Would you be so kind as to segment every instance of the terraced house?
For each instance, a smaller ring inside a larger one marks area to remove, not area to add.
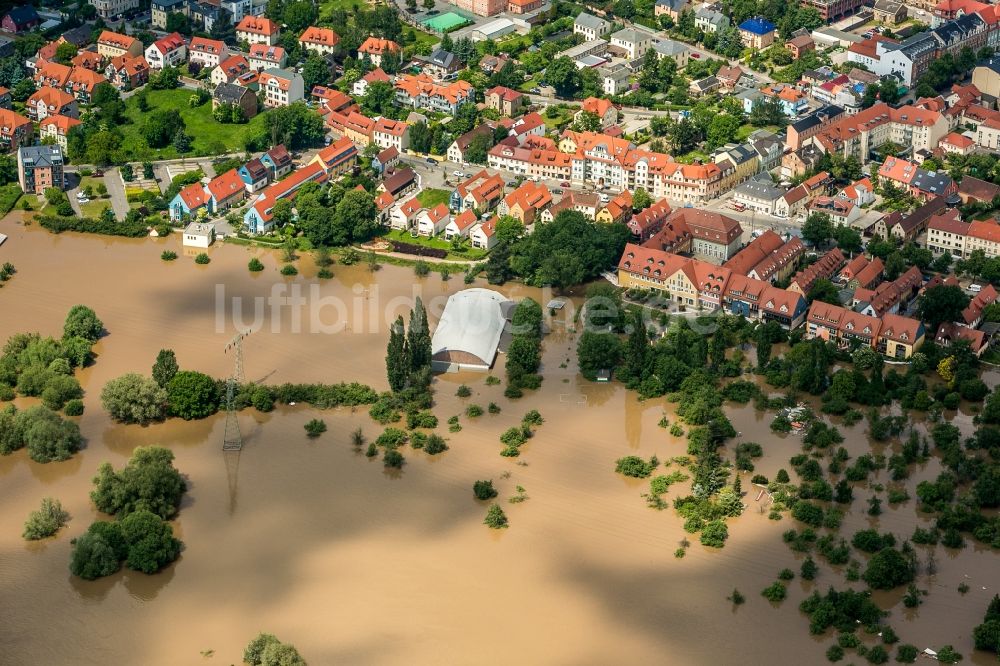
[[[806,338],[827,340],[845,349],[850,348],[852,344],[859,344],[873,348],[891,358],[900,359],[908,358],[924,343],[925,333],[923,324],[918,320],[894,314],[886,314],[879,318],[873,317],[838,306],[816,301],[810,306],[806,319]]]

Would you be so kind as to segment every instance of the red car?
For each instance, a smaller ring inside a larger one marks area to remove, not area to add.
[[[570,187],[570,184],[571,183],[563,181],[565,182],[561,182],[560,185],[563,187]]]
[[[691,55],[692,58],[696,59],[700,59],[701,55],[699,53],[695,52],[694,51]]]

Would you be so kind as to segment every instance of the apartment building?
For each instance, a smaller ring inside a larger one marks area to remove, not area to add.
[[[517,91],[501,86],[497,86],[486,91],[484,97],[488,108],[495,110],[503,116],[512,117],[520,113],[524,103],[525,95]]]
[[[574,34],[579,34],[583,36],[584,41],[589,41],[601,39],[610,33],[611,27],[611,23],[598,17],[582,11],[575,19],[573,29]]]
[[[643,57],[646,52],[653,46],[653,35],[643,30],[631,28],[625,28],[612,34],[609,39],[610,46],[621,51],[628,60],[635,60]]]
[[[461,104],[475,101],[475,89],[468,82],[460,80],[445,84],[438,83],[428,76],[423,74],[417,75],[403,75],[395,81],[396,101],[400,105],[416,109],[420,108],[445,113],[455,116]]]
[[[788,290],[797,292],[805,298],[819,279],[831,280],[844,264],[845,260],[842,251],[838,248],[833,248],[813,263],[794,274],[790,280]]]
[[[624,288],[653,289],[664,293],[666,297],[684,307],[708,311],[724,309],[752,320],[775,321],[787,330],[802,324],[807,309],[805,299],[798,293],[777,288],[765,282],[735,273],[723,267],[660,250],[649,243],[642,245],[628,243],[618,264],[618,282]]]
[[[449,0],[449,2],[462,10],[481,16],[493,16],[503,12],[506,8],[507,4],[506,0]]]
[[[914,151],[932,151],[950,130],[948,120],[939,112],[909,105],[893,108],[884,103],[878,103],[852,116],[843,116],[806,140],[824,152],[835,152],[845,157],[854,157],[864,163],[868,162],[876,148],[888,142],[910,148]]]
[[[283,107],[304,99],[304,82],[300,74],[288,70],[276,69],[270,69],[260,73],[259,79],[260,89],[263,95],[264,105],[269,108]]]
[[[328,175],[322,164],[314,162],[302,168],[295,171],[285,179],[273,183],[262,190],[257,196],[244,215],[244,224],[249,233],[265,233],[273,229],[273,207],[278,200],[290,198],[305,184],[309,182],[323,183],[328,180]]]
[[[0,109],[0,147],[12,150],[18,150],[20,146],[30,144],[32,139],[34,125],[31,120],[8,109]]]
[[[195,63],[203,67],[214,68],[218,66],[222,60],[229,56],[229,50],[223,41],[215,40],[199,37],[193,37],[190,42],[188,59],[189,63]]]
[[[151,14],[151,26],[162,31],[166,30],[168,15],[175,13],[187,15],[187,0],[152,0],[150,8]]]
[[[358,47],[357,56],[359,60],[363,60],[366,56],[375,67],[381,67],[382,57],[388,53],[400,53],[401,49],[399,44],[391,40],[370,36]]]
[[[283,69],[287,63],[287,57],[285,49],[279,46],[273,46],[262,43],[250,45],[247,60],[250,68],[256,71],[262,71],[268,69]]]
[[[96,9],[97,16],[106,21],[116,19],[125,14],[137,10],[141,5],[140,0],[88,0],[91,5]]]
[[[224,83],[232,83],[238,80],[242,76],[250,72],[251,68],[246,58],[238,54],[229,56],[211,71],[210,79],[214,87]]]
[[[767,230],[722,265],[736,274],[743,275],[765,282],[775,282],[788,277],[794,270],[806,250],[800,239],[794,237],[786,242],[775,232]]]
[[[886,314],[880,318],[870,316],[831,304],[815,301],[809,308],[806,319],[806,339],[821,339],[833,342],[841,348],[847,349],[853,344],[861,344],[875,349],[890,358],[901,359],[909,358],[924,343],[925,333],[923,324],[918,320],[894,314]]]
[[[37,122],[51,116],[61,115],[75,118],[79,118],[79,109],[77,99],[72,95],[58,88],[48,87],[42,87],[28,98],[25,105],[29,118]]]
[[[46,189],[54,187],[61,190],[65,188],[63,151],[59,145],[47,145],[45,146],[20,146],[17,151],[18,181],[23,192],[37,194],[43,194]]]
[[[66,151],[68,147],[67,140],[68,133],[71,128],[82,123],[78,119],[60,115],[54,115],[46,118],[39,123],[39,133],[40,137],[43,141],[48,139],[54,142]]]
[[[914,162],[900,158],[888,157],[878,170],[878,177],[883,182],[891,182],[916,197],[924,201],[939,197],[944,197],[957,192],[957,186],[948,174],[943,171],[929,171],[920,167]]]
[[[107,60],[118,56],[127,55],[137,57],[143,55],[143,46],[141,41],[133,37],[105,30],[100,35],[97,41],[98,52],[101,57]]]
[[[309,26],[299,37],[299,43],[304,51],[312,51],[322,56],[335,54],[340,40],[339,35],[331,29],[313,26]]]
[[[931,62],[945,54],[957,56],[963,48],[970,48],[975,52],[986,46],[991,34],[995,34],[996,17],[990,12],[990,24],[978,13],[966,13],[944,23],[929,31],[915,34],[900,42],[883,38],[874,38],[860,44],[852,45],[848,50],[848,61],[864,64],[869,70],[880,76],[894,76],[904,85],[910,87],[928,71]]]
[[[504,181],[499,175],[490,173],[484,169],[458,184],[450,197],[450,207],[457,211],[470,211],[477,210],[484,213],[493,209],[504,199]]]
[[[187,47],[181,35],[175,32],[154,42],[145,51],[145,58],[151,69],[158,70],[168,66],[175,67],[183,63],[187,58]]]
[[[275,45],[280,37],[280,26],[266,17],[258,16],[245,16],[235,28],[237,40],[245,42],[250,45],[257,44]]]
[[[372,139],[375,144],[382,148],[394,148],[401,153],[408,149],[409,145],[409,126],[406,122],[392,120],[385,118],[380,118],[375,123],[372,132]]]
[[[150,66],[144,57],[119,56],[110,60],[105,68],[105,75],[110,83],[120,91],[132,90],[143,85],[149,80]]]

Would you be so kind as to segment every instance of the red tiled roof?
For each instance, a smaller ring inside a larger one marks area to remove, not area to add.
[[[240,32],[270,36],[277,34],[281,30],[276,23],[265,17],[253,16],[248,15],[243,18],[236,27],[236,32]]]
[[[208,183],[207,188],[217,202],[221,202],[238,193],[246,191],[244,185],[236,169],[231,169],[223,174],[215,177]]]
[[[199,182],[187,186],[178,192],[180,197],[190,211],[193,211],[202,206],[206,205],[210,197],[202,184]]]

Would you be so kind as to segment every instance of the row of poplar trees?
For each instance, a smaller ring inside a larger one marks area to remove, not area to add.
[[[429,384],[431,365],[431,339],[426,312],[421,299],[417,296],[414,307],[410,310],[408,331],[404,326],[403,316],[398,317],[391,327],[386,359],[387,378],[392,392],[399,392],[408,387],[424,387]]]

